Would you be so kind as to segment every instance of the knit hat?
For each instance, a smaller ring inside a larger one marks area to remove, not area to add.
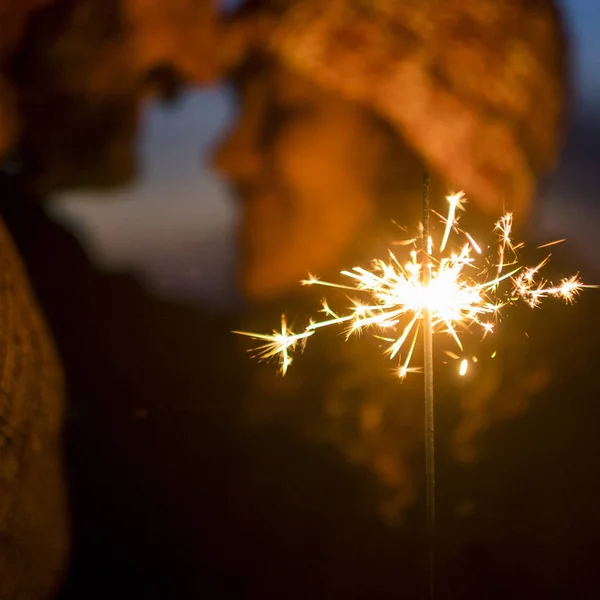
[[[559,13],[551,0],[329,0],[258,0],[244,14],[244,20],[266,14],[276,15],[264,45],[286,64],[325,87],[368,106],[387,119],[433,170],[456,189],[462,189],[489,212],[524,207],[532,196],[537,175],[552,167],[557,157],[566,92],[565,47]]]

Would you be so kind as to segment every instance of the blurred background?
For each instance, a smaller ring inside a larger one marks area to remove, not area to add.
[[[228,310],[236,306],[234,284],[235,262],[235,238],[238,210],[225,185],[210,165],[211,150],[235,118],[235,99],[231,89],[226,85],[205,89],[187,89],[170,104],[155,100],[147,103],[136,144],[141,173],[129,188],[106,192],[66,193],[55,198],[52,207],[53,217],[69,226],[79,238],[98,265],[111,270],[127,271],[138,275],[151,290],[167,298],[206,304]],[[597,199],[600,180],[600,39],[597,34],[600,21],[600,3],[589,0],[560,0],[571,40],[573,109],[559,167],[540,187],[537,210],[531,226],[541,239],[568,237],[570,250],[577,252],[584,271],[600,277],[600,263],[590,260],[600,248],[597,229],[600,224],[600,206]],[[239,0],[222,2],[223,11],[228,11],[244,3]]]

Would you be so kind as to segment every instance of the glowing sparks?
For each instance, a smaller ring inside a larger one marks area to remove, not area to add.
[[[440,245],[440,251],[443,252],[446,247],[452,227],[455,225],[455,221],[456,209],[464,210],[462,203],[464,199],[464,192],[459,192],[459,193],[446,196],[449,203],[449,207],[448,216],[446,220],[446,225],[441,244]]]
[[[296,334],[287,327],[285,316],[281,317],[281,331],[274,330],[271,335],[238,331],[234,331],[234,333],[247,336],[253,339],[267,342],[254,349],[254,357],[260,360],[267,360],[274,357],[279,357],[280,365],[280,371],[284,376],[292,362],[291,351],[300,343],[303,345],[308,337],[315,332],[308,329],[302,333]]]
[[[566,241],[566,237],[562,239],[557,240],[538,246],[538,249],[541,249],[560,244]]]
[[[449,205],[447,217],[441,219],[446,226],[437,250],[433,240],[429,237],[426,252],[417,249],[417,238],[396,245],[412,247],[403,261],[391,250],[387,260],[375,259],[369,269],[357,267],[341,272],[347,283],[325,282],[310,274],[302,285],[316,285],[350,291],[355,295],[350,308],[344,313],[335,312],[324,299],[321,311],[327,318],[311,322],[301,334],[291,332],[282,316],[281,330],[270,335],[242,332],[235,332],[266,342],[255,350],[258,359],[279,357],[281,374],[285,374],[292,361],[291,352],[319,329],[336,325],[344,326],[347,337],[368,330],[387,344],[384,351],[391,359],[398,357],[397,375],[401,378],[420,369],[410,365],[422,322],[427,312],[431,315],[433,332],[446,334],[462,353],[464,347],[460,335],[478,328],[483,338],[493,333],[496,319],[502,308],[521,299],[536,308],[544,298],[555,297],[571,303],[585,286],[576,274],[555,285],[540,276],[540,272],[549,260],[549,255],[535,267],[523,267],[518,265],[518,251],[524,244],[515,244],[511,238],[513,222],[511,214],[503,215],[494,227],[499,241],[484,251],[471,235],[458,227],[457,210],[464,210],[465,195],[461,192],[447,197]],[[464,377],[468,368],[467,358],[460,361],[459,374]],[[453,234],[459,238],[460,244],[449,244]]]

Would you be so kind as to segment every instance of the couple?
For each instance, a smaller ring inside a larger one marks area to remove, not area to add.
[[[506,207],[523,223],[529,211],[536,177],[551,166],[557,152],[565,90],[564,51],[558,16],[551,3],[351,1],[248,2],[224,23],[194,3],[73,2],[58,0],[32,12],[22,40],[2,63],[21,118],[13,144],[22,159],[21,173],[3,176],[2,216],[21,255],[62,360],[62,369],[27,289],[16,300],[35,355],[22,354],[30,372],[17,370],[25,396],[45,408],[17,426],[39,436],[41,451],[21,440],[9,507],[13,515],[4,552],[17,591],[25,598],[49,595],[66,552],[68,526],[60,470],[61,371],[67,380],[66,449],[73,545],[70,573],[62,593],[66,598],[103,597],[117,586],[130,597],[186,597],[202,593],[218,597],[367,597],[378,583],[377,597],[419,597],[421,412],[419,382],[406,382],[399,392],[381,356],[326,339],[305,355],[282,381],[270,368],[246,362],[241,342],[228,334],[231,329],[270,329],[281,305],[300,316],[310,310],[295,293],[307,270],[325,276],[386,251],[390,223],[417,225],[422,171],[433,173],[432,197],[442,198],[450,187],[467,192],[472,221],[493,220]],[[95,272],[73,238],[49,221],[36,198],[70,186],[117,184],[134,172],[131,149],[138,105],[150,86],[169,91],[181,76],[203,83],[223,67],[235,85],[240,101],[239,120],[215,153],[214,163],[243,203],[240,285],[252,308],[244,324],[146,298],[134,281]],[[446,533],[440,543],[441,573],[457,597],[486,596],[494,574],[515,568],[515,579],[494,584],[504,598],[528,584],[534,594],[567,582],[558,569],[574,542],[566,529],[550,542],[543,535],[575,501],[537,456],[518,457],[558,431],[556,419],[539,417],[539,402],[512,425],[503,424],[486,437],[486,461],[473,464],[476,435],[518,413],[547,386],[561,350],[546,351],[554,333],[545,329],[549,313],[529,324],[532,343],[507,334],[501,341],[504,359],[459,393],[441,380],[447,399],[440,408],[440,510]],[[557,443],[550,463],[563,477],[571,455]],[[537,553],[526,569],[522,559],[544,540],[548,563]],[[201,44],[192,25],[220,42]],[[200,47],[208,53],[204,64],[190,58]],[[7,237],[5,260],[17,264]],[[570,388],[566,376],[551,398]],[[39,472],[22,482],[30,462]],[[36,389],[36,372],[49,373]],[[13,278],[26,287],[17,266]]]

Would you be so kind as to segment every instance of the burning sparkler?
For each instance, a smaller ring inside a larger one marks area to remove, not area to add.
[[[570,304],[585,286],[577,274],[556,283],[548,282],[540,273],[550,258],[548,254],[537,266],[529,267],[519,265],[518,251],[525,245],[512,240],[512,214],[504,214],[495,226],[496,241],[484,251],[471,234],[459,227],[459,211],[464,210],[465,195],[461,192],[447,197],[449,207],[446,217],[438,215],[445,226],[443,235],[438,245],[426,234],[426,244],[419,248],[420,237],[400,244],[411,248],[403,259],[390,250],[387,260],[375,259],[368,270],[359,266],[341,272],[347,283],[325,282],[311,275],[301,284],[323,286],[353,292],[352,307],[345,313],[335,312],[324,299],[321,310],[326,319],[313,321],[300,333],[291,332],[282,316],[281,329],[270,335],[246,332],[235,332],[266,343],[257,348],[255,356],[260,359],[280,358],[280,372],[284,375],[291,363],[293,351],[304,347],[308,337],[325,327],[344,326],[347,337],[357,332],[368,331],[387,344],[384,351],[391,359],[398,357],[397,374],[401,379],[422,369],[411,364],[419,333],[425,327],[425,315],[430,314],[432,334],[448,334],[459,351],[463,351],[462,334],[479,330],[483,338],[492,333],[501,310],[521,300],[536,308],[544,298],[556,297]],[[459,372],[466,373],[466,363],[461,361]],[[564,239],[539,247],[544,248]],[[454,237],[459,243],[452,243]]]
[[[397,373],[401,379],[421,368],[410,366],[420,330],[423,334],[425,421],[426,513],[429,554],[429,597],[434,598],[435,473],[434,444],[433,334],[446,333],[463,353],[462,334],[478,328],[483,338],[494,331],[495,322],[503,308],[522,299],[535,309],[545,297],[558,297],[570,304],[585,286],[576,274],[555,284],[547,281],[539,274],[550,258],[550,254],[534,267],[519,266],[518,252],[525,244],[512,241],[512,214],[504,214],[495,225],[496,241],[484,252],[472,235],[459,227],[458,211],[464,211],[465,195],[461,192],[447,196],[449,206],[447,216],[438,215],[446,227],[437,248],[429,233],[429,176],[425,174],[423,190],[423,218],[421,236],[398,244],[404,247],[414,246],[402,260],[391,250],[387,260],[375,259],[368,270],[359,266],[342,272],[348,283],[324,282],[313,276],[303,281],[303,285],[317,285],[349,291],[354,294],[351,310],[338,315],[323,299],[321,312],[327,317],[320,321],[311,321],[302,333],[293,333],[282,316],[281,330],[268,335],[245,332],[235,332],[265,342],[256,349],[255,356],[260,359],[280,358],[280,371],[284,376],[292,361],[291,352],[299,346],[303,348],[308,338],[324,327],[339,325],[345,326],[347,336],[366,330],[374,331],[375,336],[386,343],[385,353],[391,358],[399,357]],[[469,361],[464,357],[460,360],[459,375],[465,376]],[[459,239],[459,244],[450,244],[453,234]],[[544,248],[563,241],[559,240],[540,247]],[[448,355],[461,359],[459,355],[446,351]]]

